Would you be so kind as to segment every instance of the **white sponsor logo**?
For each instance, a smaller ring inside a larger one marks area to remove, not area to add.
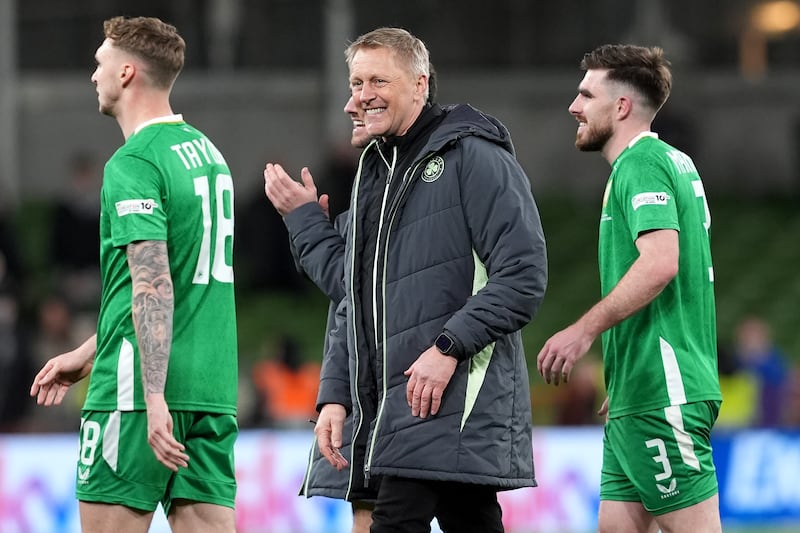
[[[677,487],[677,480],[673,478],[667,487],[663,485],[656,482],[656,486],[662,494],[662,499],[677,495],[680,492],[676,491]]]
[[[635,210],[644,205],[666,205],[670,197],[666,192],[648,192],[635,195],[632,199],[632,208]]]
[[[154,209],[158,207],[158,204],[152,199],[132,199],[130,200],[126,200],[120,201],[115,203],[116,210],[119,217],[125,216],[131,214],[152,214]]]
[[[78,467],[78,480],[84,484],[88,478],[90,473],[90,468],[88,467],[84,468],[82,467]]]

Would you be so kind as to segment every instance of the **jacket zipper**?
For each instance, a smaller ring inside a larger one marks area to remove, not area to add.
[[[357,385],[354,394],[358,408],[359,418],[357,426],[353,428],[353,442],[351,446],[350,468],[350,472],[346,494],[346,499],[349,499],[352,490],[353,478],[353,469],[355,450],[355,437],[361,432],[364,416]],[[361,178],[364,154],[368,153],[368,148],[365,148],[360,158],[353,188],[353,194],[351,200],[351,206],[358,206],[358,195]],[[354,285],[355,252],[356,246],[351,246],[351,272],[349,281],[350,287],[352,314],[356,317],[355,298],[352,298]],[[359,361],[356,320],[353,320],[354,356],[355,366],[356,386],[359,373]],[[358,210],[357,207],[351,210],[351,242],[356,243],[357,223],[357,214]]]
[[[385,287],[386,267],[388,260],[389,238],[399,206],[411,183],[409,177],[414,175],[421,164],[432,156],[433,151],[416,162],[404,175],[401,187],[391,205],[387,219],[388,227],[384,244],[385,248],[382,253],[382,279],[380,285],[383,297],[381,302],[383,311],[381,325],[384,340],[386,336],[385,301]],[[386,362],[386,345],[384,341],[381,355],[382,389],[380,404],[376,414],[376,420],[364,465],[365,486],[369,484],[371,464],[380,423],[385,406],[387,389]],[[378,235],[378,245],[380,245],[381,229],[383,225],[383,217],[390,180],[388,180],[385,192]],[[393,165],[396,161],[396,149],[390,173],[394,171]],[[376,246],[376,266],[378,252],[380,248]],[[378,323],[374,321],[377,333]],[[377,287],[373,287],[374,296]],[[375,276],[372,283],[376,285]],[[372,299],[375,303],[375,295]]]
[[[378,285],[377,280],[382,231],[388,197],[397,159],[397,147],[392,148],[392,162],[388,163],[378,145],[377,150],[381,158],[388,168],[388,172],[382,201],[373,268],[373,281],[372,294],[374,334],[376,357],[379,337],[378,332],[377,289]],[[376,421],[368,453],[365,459],[364,470],[365,487],[369,487],[372,453],[379,423],[384,406],[384,400],[386,388],[385,361],[385,351],[381,363],[382,379],[382,391],[380,404],[376,412]],[[385,336],[385,327],[382,327],[383,332]],[[381,325],[386,321],[382,318]]]

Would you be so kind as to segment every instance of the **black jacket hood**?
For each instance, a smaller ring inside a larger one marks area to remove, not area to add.
[[[470,135],[478,136],[498,145],[514,156],[515,152],[510,135],[506,127],[496,118],[482,112],[468,104],[457,104],[453,105],[442,106],[445,116],[436,132],[430,137],[427,148],[422,152],[437,151],[445,144]]]

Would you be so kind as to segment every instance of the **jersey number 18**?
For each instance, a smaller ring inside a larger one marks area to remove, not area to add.
[[[209,284],[209,273],[217,281],[227,283],[233,283],[233,269],[226,259],[226,241],[233,238],[234,221],[233,208],[233,185],[232,176],[225,174],[218,174],[214,180],[215,190],[215,216],[212,220],[209,180],[208,176],[201,176],[194,179],[195,194],[201,198],[203,222],[203,235],[193,281],[196,284]],[[214,239],[214,251],[213,262],[211,256],[211,246],[212,232]]]

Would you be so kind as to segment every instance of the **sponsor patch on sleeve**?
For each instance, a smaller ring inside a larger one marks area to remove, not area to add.
[[[646,205],[666,205],[670,197],[666,192],[647,192],[643,193],[639,193],[632,198],[632,206],[635,212],[640,207]]]
[[[131,214],[153,214],[153,210],[159,206],[154,199],[131,199],[117,202],[115,205],[118,217],[125,216]]]

